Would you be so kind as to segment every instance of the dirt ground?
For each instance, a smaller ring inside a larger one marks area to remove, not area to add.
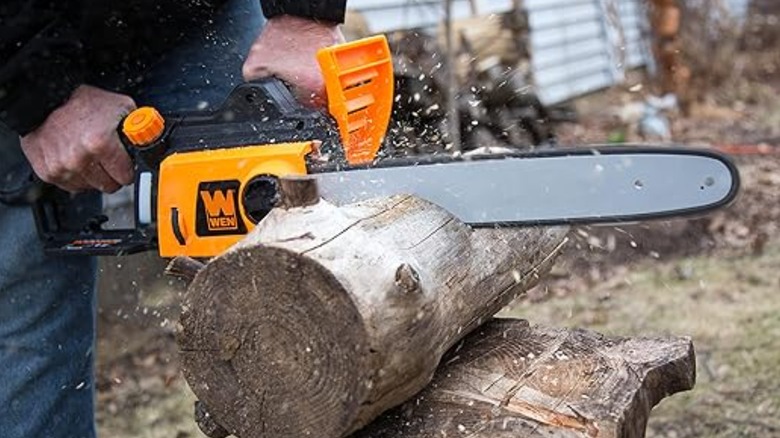
[[[675,139],[687,144],[734,145],[763,144],[760,155],[745,154],[735,157],[743,177],[743,192],[736,203],[724,210],[702,218],[647,223],[626,227],[589,227],[572,230],[569,247],[545,282],[504,312],[503,316],[523,317],[534,323],[585,328],[615,335],[662,335],[691,336],[696,349],[698,378],[695,390],[668,398],[652,414],[648,434],[653,437],[780,437],[780,182],[780,114],[780,83],[754,82],[720,94],[692,108],[691,115],[674,117]],[[202,438],[191,417],[194,398],[180,372],[175,343],[175,331],[182,286],[161,276],[163,264],[151,254],[104,261],[101,285],[98,354],[98,423],[100,436],[122,438]],[[626,101],[627,90],[616,90],[587,97],[576,104],[582,121],[559,128],[562,143],[604,142],[617,126],[609,110]]]

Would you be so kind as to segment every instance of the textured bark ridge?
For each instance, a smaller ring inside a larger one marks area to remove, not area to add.
[[[411,196],[396,196],[353,205],[337,207],[323,201],[310,205],[275,209],[245,240],[198,271],[188,290],[179,340],[186,379],[214,422],[240,438],[271,437],[343,437],[368,424],[381,413],[410,399],[430,382],[443,354],[522,292],[533,286],[550,267],[565,241],[565,228],[470,229],[439,207]],[[298,181],[296,191],[306,194],[300,198],[310,200],[310,189]]]
[[[662,399],[677,392],[691,389],[695,381],[695,358],[691,340],[684,338],[608,338],[589,331],[532,327],[525,321],[496,319],[481,327],[447,353],[431,385],[411,400],[383,415],[369,426],[354,434],[352,438],[421,438],[444,437],[497,438],[533,437],[644,437],[650,410]]]

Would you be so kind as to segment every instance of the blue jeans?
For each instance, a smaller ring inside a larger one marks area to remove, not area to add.
[[[13,207],[0,204],[0,436],[7,438],[91,438],[95,436],[94,413],[94,364],[96,297],[95,291],[96,261],[88,257],[51,257],[43,254],[30,207]],[[240,82],[243,58],[263,24],[258,0],[231,0],[201,37],[192,39],[158,64],[145,78],[145,84],[134,97],[139,104],[156,106],[164,112],[196,109],[219,104],[233,86]],[[82,224],[101,210],[100,194],[88,193],[72,199],[69,220],[74,224]],[[10,165],[24,159],[18,146],[18,136],[0,128],[0,184]]]

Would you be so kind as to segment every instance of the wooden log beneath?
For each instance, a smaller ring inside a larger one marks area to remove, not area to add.
[[[533,286],[552,264],[566,239],[566,228],[471,229],[439,207],[414,197],[397,196],[339,208],[323,201],[301,207],[275,209],[246,239],[199,270],[187,291],[179,341],[185,377],[206,408],[210,420],[240,438],[271,437],[342,437],[364,426],[381,413],[408,400],[429,383],[444,353],[521,293]],[[298,193],[312,193],[298,181],[293,184]]]
[[[495,319],[467,337],[446,355],[431,384],[413,399],[383,415],[369,426],[354,434],[351,438],[422,438],[467,436],[471,438],[560,437],[612,437],[629,438],[644,437],[650,410],[662,399],[674,393],[691,389],[695,381],[695,358],[691,341],[686,338],[609,338],[589,331],[531,326],[525,321]]]

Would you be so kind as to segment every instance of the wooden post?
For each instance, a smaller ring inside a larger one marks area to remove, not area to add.
[[[653,47],[656,59],[658,63],[661,88],[664,93],[675,93],[679,98],[684,109],[688,107],[689,100],[688,87],[691,77],[690,69],[685,65],[679,36],[681,24],[681,11],[679,0],[651,0],[651,23],[655,37]]]
[[[437,206],[412,196],[398,196],[340,207],[321,201],[313,205],[275,209],[246,239],[201,269],[187,291],[179,340],[185,377],[215,423],[240,438],[269,437],[341,437],[362,427],[383,412],[406,401],[429,383],[444,352],[535,283],[549,268],[565,242],[566,228],[471,229]]]

